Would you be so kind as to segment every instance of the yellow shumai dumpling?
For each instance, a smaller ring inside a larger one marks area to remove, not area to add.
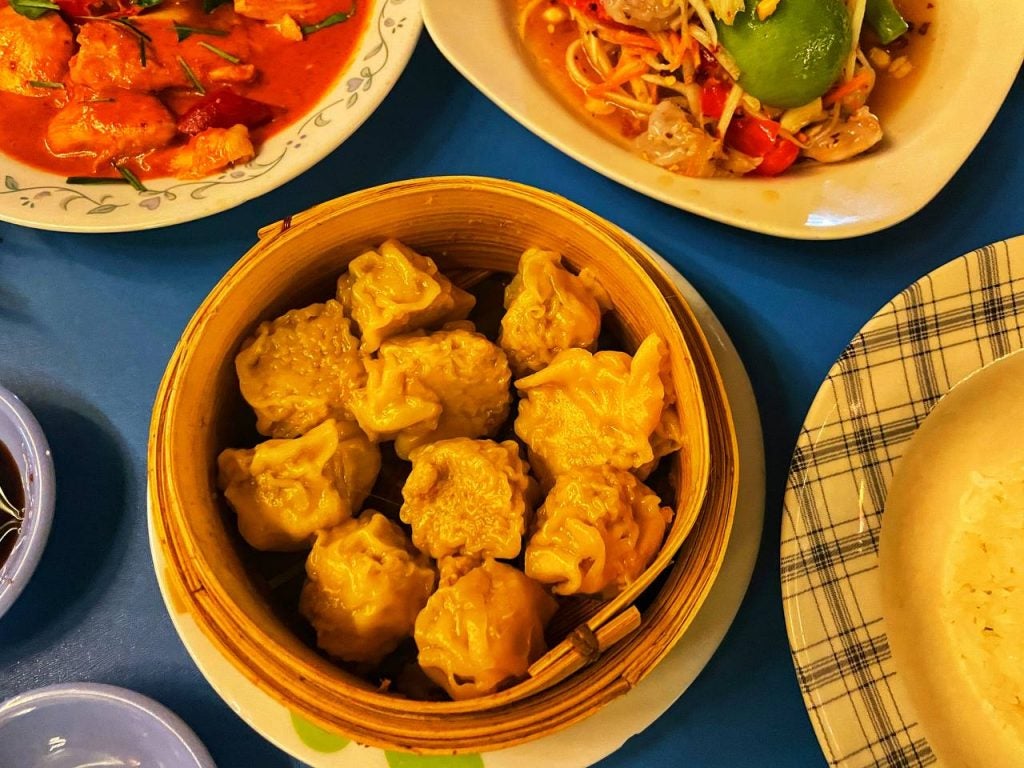
[[[497,442],[464,438],[453,438],[421,447],[412,453],[412,468],[403,488],[404,503],[400,511],[401,520],[412,526],[412,539],[417,548],[437,559],[450,556],[488,557],[510,559],[520,554],[527,518],[532,512],[534,489],[527,464],[520,459],[518,444],[514,441]]]
[[[427,557],[415,550],[402,529],[382,514],[368,509],[359,517],[319,534],[306,562],[307,581],[300,597],[300,611],[316,629],[318,646],[335,657],[354,662],[376,663],[394,650],[402,640],[411,635],[416,617],[433,591],[437,577]]]
[[[238,516],[239,531],[249,544],[259,550],[290,551],[302,549],[310,543],[318,530],[334,526],[351,517],[360,507],[373,486],[381,465],[380,451],[353,422],[338,422],[329,419],[297,439],[270,439],[251,449],[226,449],[219,455],[219,484]]]
[[[586,276],[577,276],[562,267],[560,254],[532,247],[521,256],[515,277],[506,289],[504,301],[506,312],[502,319],[498,342],[506,353],[515,376],[525,376],[548,365],[558,352],[572,348],[594,349],[600,332],[602,311],[606,308],[607,297],[592,280],[588,286]]]
[[[358,341],[351,331],[350,322],[338,301],[330,301],[291,311],[274,320],[261,323],[254,335],[244,343],[235,363],[242,395],[257,413],[257,430],[262,434],[275,437],[296,437],[328,418],[352,420],[348,402],[352,391],[365,383],[365,370],[358,349]]]
[[[343,275],[338,284],[338,298],[344,304],[350,304],[350,315],[358,325],[361,337],[361,348],[364,353],[375,352],[385,339],[417,329],[439,326],[448,321],[465,319],[476,302],[472,295],[455,286],[440,272],[432,259],[419,254],[396,240],[387,240],[376,250],[368,251],[350,262],[347,275]]]
[[[665,389],[661,374],[665,346],[655,334],[646,338],[633,356],[617,351],[605,351],[592,354],[579,348],[560,352],[548,367],[514,383],[522,396],[515,425],[516,434],[528,445],[530,464],[548,488],[558,475],[575,468],[604,465],[626,470],[638,469],[654,459],[650,438],[660,421],[664,405]]]
[[[527,575],[539,582],[551,585],[554,592],[563,595],[586,594],[613,597],[640,575],[657,553],[672,515],[671,509],[661,506],[659,498],[631,473],[605,466],[578,469],[559,477],[538,512],[535,530],[526,548],[525,567]]]
[[[455,700],[474,698],[494,692],[504,684],[524,676],[530,664],[545,653],[544,628],[556,611],[557,603],[536,583],[514,567],[488,560],[450,585],[440,588],[433,594],[416,620],[414,636],[418,649],[418,660],[425,673]]]
[[[387,340],[380,347],[377,358],[366,360],[367,386],[353,394],[352,409],[360,426],[373,439],[394,439],[396,454],[407,459],[412,450],[423,444],[453,437],[483,437],[493,435],[507,418],[511,397],[509,386],[511,375],[504,352],[480,334],[461,329],[440,331],[429,335],[408,335]]]
[[[680,449],[683,443],[682,427],[677,406],[665,404],[660,419],[650,438],[650,443],[653,456],[652,460],[636,470],[635,474],[642,479],[646,479],[657,466],[660,459]]]

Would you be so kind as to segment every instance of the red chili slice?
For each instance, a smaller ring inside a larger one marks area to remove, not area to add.
[[[273,117],[273,109],[265,103],[242,96],[226,88],[209,93],[184,113],[179,119],[177,128],[181,133],[195,135],[210,127],[229,128],[237,124],[242,124],[249,128],[254,128],[269,122]]]
[[[55,0],[64,15],[73,19],[110,17],[111,16],[123,17],[137,15],[142,8],[129,0]]]

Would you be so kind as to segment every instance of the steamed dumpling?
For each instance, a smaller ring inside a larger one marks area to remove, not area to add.
[[[527,575],[539,582],[550,585],[557,595],[585,594],[612,597],[637,578],[649,564],[659,549],[672,513],[650,489],[629,472],[604,466],[576,470],[560,476],[538,511],[536,529],[526,548],[525,567]]]
[[[515,568],[488,559],[484,564],[470,571],[453,584],[439,589],[433,594],[416,620],[414,635],[419,652],[418,660],[425,673],[457,700],[479,697],[496,691],[505,684],[524,677],[531,663],[545,653],[544,628],[555,612],[557,604],[537,583]]]
[[[475,297],[453,285],[438,269],[433,260],[392,239],[381,244],[377,250],[370,250],[350,262],[347,274],[339,280],[338,299],[350,307],[350,315],[358,325],[361,336],[360,348],[365,353],[375,352],[385,339],[417,329],[437,327],[449,321],[465,319],[475,303]]]
[[[566,350],[558,354],[547,368],[514,383],[522,396],[514,431],[528,445],[530,464],[548,487],[558,476],[576,468],[605,465],[624,470],[637,470],[655,459],[650,439],[661,419],[665,401],[665,388],[662,377],[662,368],[665,357],[664,344],[656,335],[646,337],[633,356],[617,351],[604,351],[593,354],[581,349]]]
[[[307,581],[300,597],[300,611],[316,629],[318,646],[333,656],[352,662],[376,663],[395,650],[402,640],[411,635],[416,617],[425,604],[435,585],[436,576],[426,557],[414,549],[402,529],[379,512],[368,510],[357,519],[352,519],[319,534],[306,563]]]
[[[238,527],[244,539],[256,549],[279,551],[299,550],[309,545],[318,530],[332,527],[351,517],[360,507],[374,484],[381,465],[380,450],[354,424],[329,419],[299,438],[268,440],[251,449],[226,449],[219,455],[219,484],[238,516]]]
[[[299,436],[326,419],[352,420],[349,403],[353,391],[363,385],[367,377],[358,349],[358,339],[352,334],[351,323],[339,302],[333,300],[288,312],[272,321],[263,322],[244,344],[235,361],[241,392],[257,415],[257,429],[261,434],[282,438]]]
[[[585,273],[577,277],[563,267],[559,253],[532,247],[521,256],[515,277],[506,289],[504,303],[506,312],[501,321],[501,330],[498,343],[505,350],[515,376],[525,376],[548,365],[558,352],[572,348],[595,349],[600,332],[603,303],[608,301],[604,293]]]
[[[410,335],[392,338],[382,343],[376,359],[367,360],[368,383],[353,396],[352,409],[360,426],[373,439],[394,439],[396,454],[406,459],[417,446],[452,437],[485,437],[493,435],[507,418],[511,399],[509,386],[511,375],[504,352],[482,335],[465,329],[439,331],[428,335]]]
[[[529,466],[519,457],[519,445],[514,441],[501,442],[457,438],[440,441],[421,448],[412,453],[412,469],[403,488],[404,503],[400,513],[402,521],[411,525],[413,542],[422,551],[437,559],[453,556],[466,556],[481,559],[488,557],[510,559],[520,554],[527,518],[532,512],[532,497],[535,486],[528,474]]]

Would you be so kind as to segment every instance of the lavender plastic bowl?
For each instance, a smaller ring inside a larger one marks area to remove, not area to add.
[[[13,697],[0,705],[0,766],[15,768],[79,768],[83,766],[104,766],[110,768],[217,768],[208,752],[188,726],[175,714],[157,702],[133,691],[101,684],[73,683],[46,687]]]
[[[10,391],[0,386],[0,441],[7,447],[15,461],[22,480],[25,502],[25,513],[19,537],[9,557],[0,569],[0,618],[8,610],[27,584],[40,559],[50,531],[54,508],[56,487],[53,464],[47,441],[36,419],[20,399]]]

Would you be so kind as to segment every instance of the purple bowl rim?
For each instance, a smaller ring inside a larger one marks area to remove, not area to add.
[[[138,710],[157,722],[163,729],[179,739],[195,760],[195,768],[216,768],[214,761],[203,743],[194,732],[177,714],[158,702],[133,690],[101,683],[74,682],[50,685],[15,695],[0,703],[0,725],[26,705],[46,703],[57,701],[71,701],[78,702],[96,700]]]
[[[56,486],[53,462],[48,443],[42,428],[30,410],[16,394],[0,385],[0,418],[10,421],[22,436],[28,448],[28,462],[35,475],[38,491],[35,504],[26,505],[25,522],[18,539],[6,562],[0,568],[0,618],[4,615],[24,589],[39,562],[51,529],[55,503]]]

